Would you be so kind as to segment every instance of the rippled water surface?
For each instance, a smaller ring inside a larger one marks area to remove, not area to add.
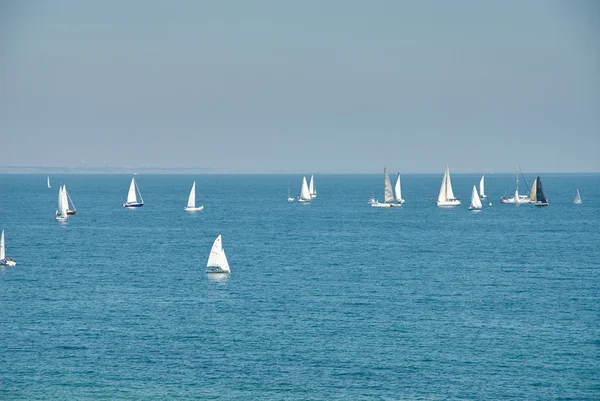
[[[454,193],[464,199],[461,208],[439,209],[431,199],[437,195],[443,174],[403,176],[404,207],[389,210],[369,208],[367,201],[371,190],[382,198],[382,175],[335,175],[315,177],[318,196],[310,205],[286,203],[289,180],[294,194],[299,192],[301,176],[183,175],[137,175],[146,206],[134,210],[122,209],[131,177],[123,175],[53,175],[53,189],[46,189],[46,175],[0,175],[0,229],[5,229],[7,252],[19,265],[0,270],[0,399],[223,399],[504,399],[600,399],[600,175],[542,175],[550,207],[500,205],[499,199],[514,183],[511,175],[488,175],[485,209],[477,214],[466,210],[472,186],[480,176],[453,175]],[[230,277],[207,276],[204,268],[212,242],[221,233],[231,268]],[[59,183],[66,183],[78,213],[64,226],[54,220]],[[204,212],[192,214],[182,211],[194,179]],[[576,187],[581,191],[584,205],[572,205]]]

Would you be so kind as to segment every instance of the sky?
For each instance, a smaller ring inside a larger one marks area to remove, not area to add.
[[[600,172],[600,3],[594,0],[420,1],[317,1],[154,1],[0,0],[0,166],[111,166],[218,169],[231,172],[378,173],[385,167],[407,173],[441,173],[448,163],[453,172],[513,172],[517,163],[527,172]]]

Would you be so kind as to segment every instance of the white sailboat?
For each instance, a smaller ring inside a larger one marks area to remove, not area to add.
[[[310,197],[313,199],[317,197],[317,193],[314,184],[314,175],[311,175],[309,186],[309,189]]]
[[[129,188],[128,195],[126,203],[123,203],[122,206],[131,208],[136,207],[140,207],[144,205],[143,199],[135,181],[133,177]],[[137,195],[139,192],[139,202],[137,196]]]
[[[486,199],[487,197],[486,193],[485,195],[484,184],[484,175],[482,175],[479,185],[479,194],[481,199]]]
[[[51,186],[49,176],[47,178],[47,187],[50,188],[51,188]]]
[[[67,190],[66,189],[66,185],[63,185],[63,196],[65,200],[67,207],[67,215],[75,215],[77,211],[73,202]]]
[[[291,189],[290,182],[288,182],[288,193],[287,202],[294,202],[295,199],[292,197],[291,196]]]
[[[306,177],[303,177],[302,185],[301,190],[300,196],[298,198],[298,202],[301,203],[310,203],[310,202],[312,198],[307,184]]]
[[[530,196],[526,195],[519,195],[519,166],[517,166],[516,177],[516,187],[514,195],[510,196],[502,197],[500,201],[506,204],[517,204],[515,205],[531,203]],[[532,187],[535,188],[535,185]]]
[[[405,202],[401,195],[401,190],[400,173],[398,172],[397,178],[394,189],[396,200],[398,204],[404,204]]]
[[[11,258],[7,260],[6,261],[5,248],[5,240],[4,231],[3,229],[0,238],[0,265],[11,266],[16,266],[16,262]]]
[[[576,195],[574,200],[574,204],[578,205],[582,204],[582,202],[579,190],[577,188],[576,193]]]
[[[184,209],[186,211],[194,212],[195,211],[202,211],[204,206],[196,207],[196,189],[195,191],[196,186],[196,182],[194,181],[190,192],[187,205]]]
[[[214,242],[209,256],[207,264],[207,268],[209,268],[206,273],[222,273],[226,274],[230,273],[230,268],[226,257],[225,252],[222,246],[222,238],[220,234]]]
[[[455,198],[453,192],[450,175],[449,168],[447,164],[445,171],[439,194],[437,204],[440,207],[448,207],[457,206],[461,204],[460,200]]]
[[[68,202],[66,194],[63,186],[59,187],[58,202],[58,209],[56,210],[55,217],[57,221],[62,222],[66,222],[69,217],[68,212]]]
[[[369,203],[372,207],[385,208],[397,207],[401,205],[394,202],[394,195],[393,195],[391,182],[389,176],[387,172],[387,168],[384,167],[384,202],[380,202],[371,197]]]
[[[482,204],[475,185],[473,187],[470,205],[469,204],[469,209],[472,210],[476,211],[482,209]]]

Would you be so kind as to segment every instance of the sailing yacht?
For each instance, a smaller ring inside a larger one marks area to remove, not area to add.
[[[394,189],[396,199],[397,203],[401,205],[405,203],[405,200],[402,198],[401,193],[400,173],[398,172],[397,178]]]
[[[4,231],[3,229],[0,238],[0,265],[11,266],[16,266],[16,262],[11,258],[7,260],[5,254],[5,240]]]
[[[538,176],[537,176],[534,182],[535,192],[535,194],[532,188],[532,196],[531,203],[535,206],[548,206],[548,201],[544,193],[540,177]]]
[[[473,187],[470,205],[469,204],[469,209],[474,211],[478,211],[482,209],[482,204],[480,198],[480,197],[477,192],[476,186],[474,185]]]
[[[574,204],[579,205],[583,204],[582,203],[582,201],[579,190],[577,188],[576,193],[576,195],[574,200]]]
[[[487,197],[484,190],[484,175],[482,175],[479,185],[479,194],[481,199],[486,199]]]
[[[68,210],[68,202],[64,187],[60,185],[59,189],[58,200],[58,209],[56,210],[55,217],[57,221],[61,222],[65,222],[69,219]]]
[[[184,209],[186,211],[194,212],[195,211],[202,211],[204,206],[196,207],[196,189],[195,191],[196,186],[196,182],[194,181],[190,192],[187,205]]]
[[[49,176],[47,178],[47,187],[50,188],[51,188],[51,186]]]
[[[314,175],[311,175],[309,186],[309,191],[311,199],[313,199],[317,197],[317,193],[314,184]]]
[[[437,204],[440,207],[448,207],[457,206],[461,204],[460,200],[455,198],[453,193],[449,168],[447,164],[445,171],[439,194]]]
[[[303,177],[301,192],[300,196],[298,198],[298,202],[301,203],[310,203],[310,202],[312,198],[307,184],[306,177]]]
[[[63,193],[67,207],[67,215],[75,215],[77,211],[73,202],[67,190],[66,189],[66,185],[63,185]]]
[[[230,273],[230,269],[225,252],[222,246],[222,238],[220,234],[214,242],[209,256],[207,264],[207,268],[211,268],[206,271],[208,273],[217,273],[228,274]]]
[[[372,207],[385,208],[397,207],[400,206],[400,203],[394,203],[394,195],[393,195],[391,182],[389,176],[387,172],[387,168],[384,167],[384,201],[385,202],[381,203],[377,200],[372,197],[369,203]]]
[[[128,195],[126,203],[123,203],[121,206],[131,208],[136,207],[140,207],[144,205],[143,199],[134,178],[133,177],[129,188]],[[139,192],[139,202],[137,196],[137,195]]]
[[[292,197],[291,196],[291,191],[290,182],[288,182],[288,193],[287,202],[294,202],[295,199]]]
[[[520,195],[518,190],[519,188],[519,166],[517,166],[516,175],[516,187],[514,195],[510,196],[501,197],[501,203],[510,204],[523,204],[530,203],[530,196],[526,195]]]

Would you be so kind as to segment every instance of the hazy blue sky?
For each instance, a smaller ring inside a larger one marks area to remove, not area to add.
[[[217,167],[235,171],[352,172],[381,172],[384,165],[396,172],[442,172],[446,162],[454,172],[512,171],[518,161],[526,172],[567,171],[600,171],[600,1],[559,1],[311,1],[25,1],[0,1],[0,166],[19,165],[76,166],[84,160],[90,165],[181,167]]]

